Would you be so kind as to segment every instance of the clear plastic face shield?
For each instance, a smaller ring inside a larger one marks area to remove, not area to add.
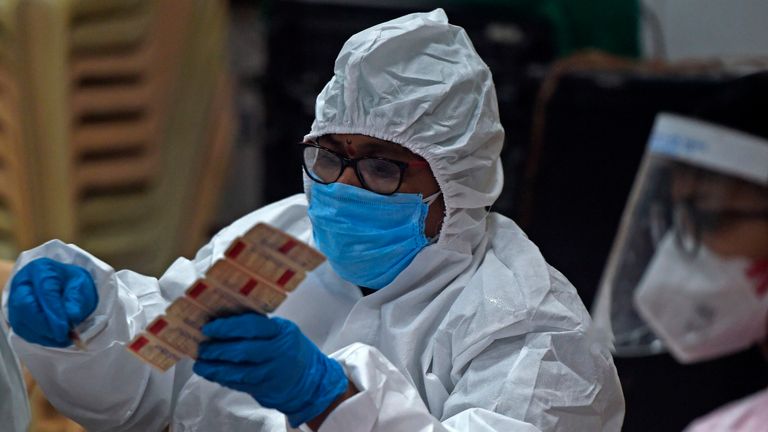
[[[709,359],[740,350],[765,339],[768,315],[768,141],[709,123],[662,113],[657,118],[602,279],[593,313],[595,328],[599,335],[611,339],[617,356],[641,356],[669,351],[683,363]]]

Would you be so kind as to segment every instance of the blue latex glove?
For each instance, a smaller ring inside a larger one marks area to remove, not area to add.
[[[270,318],[254,313],[247,313],[241,315],[217,319],[205,325],[201,331],[211,339],[200,345],[194,370],[196,374],[230,388],[248,393],[264,407],[277,409],[286,415],[294,428],[319,415],[348,389],[348,380],[340,364],[325,355],[290,321],[276,317]]]
[[[71,345],[70,331],[88,317],[95,309],[98,302],[98,295],[92,278],[88,271],[78,266],[61,263],[48,258],[40,258],[30,262],[15,274],[11,282],[8,304],[9,321],[15,333],[27,341],[45,346],[62,348]]]

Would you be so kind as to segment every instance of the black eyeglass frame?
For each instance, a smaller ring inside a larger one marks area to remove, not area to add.
[[[381,195],[392,195],[398,192],[402,184],[405,173],[408,168],[428,167],[430,165],[425,161],[416,160],[407,162],[372,156],[365,156],[358,158],[349,158],[339,153],[315,143],[301,142],[299,145],[301,149],[302,159],[302,167],[309,178],[316,182],[323,184],[329,184],[337,182],[342,175],[347,167],[352,167],[358,180],[365,189]],[[394,164],[399,170],[399,175],[397,187],[391,192],[381,192],[370,188],[360,172],[358,168],[358,162],[362,160],[379,160]],[[341,165],[338,176],[333,181],[324,181],[315,177],[307,166],[304,154],[307,147],[312,147],[332,154],[337,157]]]

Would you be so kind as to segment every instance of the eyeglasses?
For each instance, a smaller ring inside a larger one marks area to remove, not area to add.
[[[346,167],[351,166],[362,186],[366,189],[379,194],[388,195],[396,193],[400,188],[406,169],[411,168],[421,169],[429,166],[427,162],[416,160],[407,162],[374,157],[349,158],[314,143],[301,143],[302,151],[302,162],[305,172],[312,180],[322,184],[328,184],[336,182],[341,176]]]
[[[676,243],[681,250],[691,256],[695,256],[700,248],[702,233],[715,231],[727,224],[739,220],[762,219],[768,219],[768,210],[755,210],[751,211],[732,209],[724,209],[710,210],[699,208],[691,197],[683,200],[675,202],[671,205],[660,201],[652,204],[650,211],[650,223],[651,235],[656,243],[660,242],[662,237],[671,227],[674,231]]]

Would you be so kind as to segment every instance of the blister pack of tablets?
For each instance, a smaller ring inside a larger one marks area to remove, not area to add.
[[[184,294],[169,305],[164,314],[157,317],[127,345],[127,349],[142,360],[164,372],[184,357],[196,358],[198,344],[206,339],[200,328],[211,319],[250,311],[266,314],[273,312],[305,278],[307,273],[325,261],[325,257],[310,246],[267,224],[260,223],[232,242],[221,259],[215,262],[204,275],[190,286]]]

